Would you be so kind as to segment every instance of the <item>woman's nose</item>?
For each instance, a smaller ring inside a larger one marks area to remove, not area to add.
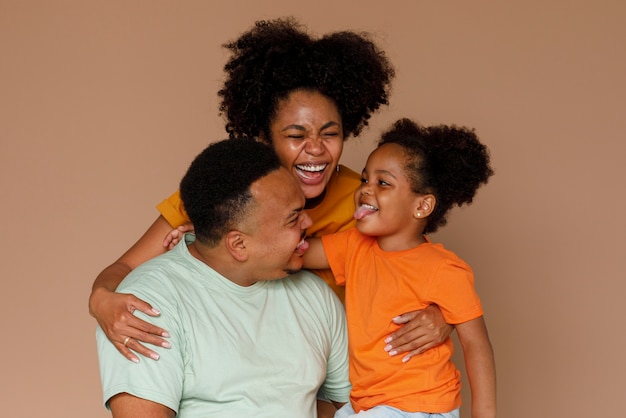
[[[322,139],[318,136],[310,136],[306,141],[305,149],[307,153],[314,155],[319,155],[323,153],[325,149]]]

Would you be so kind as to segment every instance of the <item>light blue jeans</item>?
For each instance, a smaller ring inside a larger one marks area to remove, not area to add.
[[[335,413],[334,418],[349,418],[353,417],[360,418],[460,418],[460,409],[458,408],[450,412],[444,413],[407,412],[388,406],[377,406],[366,411],[361,411],[357,415],[349,402]]]

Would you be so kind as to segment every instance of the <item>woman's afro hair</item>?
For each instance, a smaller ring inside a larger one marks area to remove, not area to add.
[[[264,138],[270,141],[269,126],[275,115],[278,102],[296,90],[318,91],[335,101],[342,119],[344,138],[359,135],[373,113],[382,105],[387,105],[391,81],[396,73],[384,54],[366,35],[348,31],[329,33],[317,39],[309,35],[301,25],[292,18],[284,18],[268,21],[258,21],[252,29],[239,36],[236,40],[227,43],[223,46],[230,51],[231,56],[224,68],[227,78],[218,94],[221,98],[220,111],[227,121],[226,129],[231,137]]]

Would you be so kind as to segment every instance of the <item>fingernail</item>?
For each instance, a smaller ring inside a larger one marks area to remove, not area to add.
[[[137,357],[133,357],[132,356],[131,361],[135,363],[139,363],[139,358]]]
[[[409,356],[405,356],[402,360],[403,363],[405,363],[409,361],[410,359],[410,357]]]
[[[383,341],[386,343],[388,343],[392,341],[394,339],[390,336],[388,337]]]
[[[392,346],[388,344],[384,347],[384,351],[388,351],[387,352],[391,350],[392,348]],[[387,342],[386,340],[385,342]]]
[[[161,335],[163,336],[161,337],[168,338],[170,337],[170,334],[166,331],[164,331]]]
[[[395,350],[391,350],[393,351],[389,351],[389,355],[391,356],[395,356],[397,353],[397,351]]]
[[[159,360],[160,356],[156,353],[151,353],[150,356],[154,361]]]
[[[161,312],[157,309],[156,308],[152,308],[152,310],[151,310],[153,314],[158,315],[160,315]]]
[[[161,346],[165,348],[170,348],[171,346],[169,342],[167,341],[165,341],[161,343]]]

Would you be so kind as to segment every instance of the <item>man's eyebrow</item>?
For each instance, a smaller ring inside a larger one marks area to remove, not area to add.
[[[304,211],[304,206],[301,206],[301,207],[293,209],[288,215],[286,218],[287,220],[291,220],[292,218],[297,217]]]

